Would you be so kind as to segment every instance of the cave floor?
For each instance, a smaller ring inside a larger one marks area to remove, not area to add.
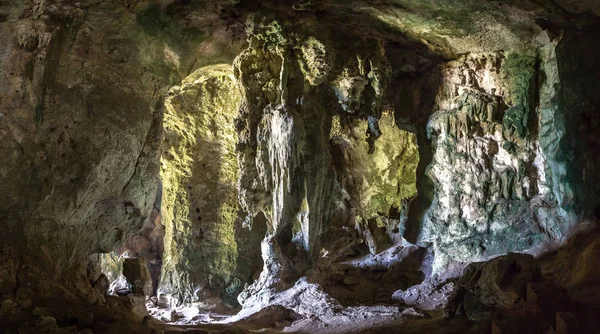
[[[191,325],[176,325],[154,324],[154,328],[165,333],[205,333],[209,332],[238,333],[258,332],[263,333],[322,333],[326,334],[345,333],[445,333],[482,333],[490,324],[469,322],[465,317],[460,317],[448,319],[443,317],[443,311],[433,311],[427,313],[424,317],[404,316],[363,316],[361,320],[356,316],[350,321],[345,316],[330,316],[317,319],[306,319],[297,321],[288,326],[277,328],[269,327],[261,328],[260,323],[205,324]]]

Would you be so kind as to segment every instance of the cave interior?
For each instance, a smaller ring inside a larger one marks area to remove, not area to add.
[[[495,333],[600,333],[600,106],[600,2],[594,0],[128,0],[0,0],[0,156],[0,330],[4,333]]]

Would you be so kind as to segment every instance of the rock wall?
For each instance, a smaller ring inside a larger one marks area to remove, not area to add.
[[[593,141],[592,137],[575,143],[571,138],[575,135],[574,123],[580,122],[579,113],[586,114],[583,110],[573,111],[574,101],[564,104],[560,90],[564,86],[558,69],[563,65],[555,53],[562,48],[555,42],[543,46],[531,53],[515,53],[470,54],[443,66],[443,81],[437,103],[440,109],[431,116],[427,125],[428,137],[433,143],[433,159],[426,172],[435,185],[435,197],[426,217],[420,240],[421,244],[432,243],[436,251],[436,268],[441,271],[448,261],[467,261],[480,260],[512,251],[539,252],[562,242],[579,228],[576,224],[582,214],[589,214],[598,200],[578,183],[588,173],[568,152]],[[589,168],[594,169],[596,164],[587,159]]]
[[[335,228],[347,227],[350,235],[362,232],[373,252],[380,252],[391,244],[385,245],[387,227],[383,221],[393,216],[389,229],[397,232],[402,200],[408,201],[415,193],[414,167],[418,161],[414,136],[399,130],[390,114],[383,115],[381,108],[391,71],[381,42],[375,39],[364,39],[343,47],[325,34],[318,38],[311,34],[311,29],[301,31],[259,18],[251,18],[248,24],[249,46],[235,61],[236,75],[243,93],[243,103],[238,120],[240,176],[240,198],[243,208],[251,213],[250,219],[262,212],[268,221],[268,235],[261,245],[265,264],[261,277],[240,296],[240,302],[250,304],[246,298],[261,299],[259,292],[288,287],[318,261],[318,255],[330,250],[337,252],[349,245],[327,244],[325,234]],[[352,33],[344,31],[342,40],[352,40]],[[380,228],[385,237],[375,237]]]
[[[597,185],[600,165],[598,157],[600,150],[600,139],[598,135],[598,128],[600,124],[600,99],[596,92],[599,85],[596,74],[600,49],[594,41],[598,38],[597,30],[590,27],[586,29],[567,31],[556,48],[556,57],[558,65],[558,74],[560,78],[559,96],[555,104],[558,117],[564,119],[564,128],[565,136],[557,145],[555,154],[562,157],[565,162],[564,171],[566,180],[574,185],[572,192],[569,197],[563,199],[569,206],[581,212],[586,213],[593,211],[596,218],[600,216],[600,189]],[[587,55],[583,58],[575,57],[576,54]]]
[[[415,134],[401,130],[397,127],[392,113],[387,111],[382,114],[377,124],[381,135],[376,141],[374,152],[370,153],[367,133],[363,130],[368,127],[368,121],[357,120],[342,127],[338,118],[334,116],[330,144],[330,148],[339,184],[337,200],[334,204],[332,224],[335,227],[354,227],[360,232],[371,252],[376,254],[390,247],[403,236],[408,216],[410,203],[417,194],[416,187],[416,171],[419,157]],[[325,244],[326,251],[336,248]]]
[[[416,231],[418,245],[425,247],[432,246],[435,255],[434,272],[442,272],[452,263],[482,260],[512,251],[539,253],[560,243],[579,228],[576,223],[585,212],[575,194],[580,191],[576,179],[578,174],[563,146],[571,133],[560,102],[559,62],[554,53],[558,42],[550,33],[541,36],[531,45],[508,51],[470,53],[449,62],[440,62],[423,51],[410,51],[402,60],[394,58],[398,53],[379,39],[362,39],[343,47],[326,32],[318,37],[310,33],[320,25],[310,21],[302,30],[261,17],[250,16],[246,26],[250,44],[234,62],[234,71],[242,96],[241,108],[235,124],[239,140],[236,147],[240,175],[238,192],[242,210],[249,214],[243,224],[250,226],[266,219],[268,233],[261,246],[264,267],[261,276],[241,294],[239,300],[243,305],[262,304],[273,290],[289,288],[304,274],[321,281],[315,270],[326,263],[368,253],[374,256],[405,242],[403,237]],[[342,31],[340,40],[352,40],[352,32]],[[395,74],[402,78],[392,82],[412,87],[388,86]],[[394,107],[393,114],[381,111],[388,105]],[[422,226],[413,227],[414,220],[421,220]]]
[[[0,238],[0,287],[1,294],[32,302],[46,298],[107,306],[105,295],[109,280],[102,273],[99,254],[115,251],[147,259],[154,279],[159,275],[162,252],[162,236],[159,206],[154,205],[158,191],[164,100],[168,88],[197,67],[219,60],[231,62],[237,46],[234,40],[218,21],[221,6],[232,5],[225,3],[187,7],[183,4],[149,3],[145,1],[20,1],[0,2],[0,152],[7,158],[0,168],[0,221],[5,231]],[[202,20],[188,19],[192,9],[201,14]],[[214,42],[226,38],[228,43]]]
[[[1,200],[0,217],[5,230],[2,236],[2,267],[7,269],[1,278],[4,294],[22,290],[27,297],[40,296],[73,299],[84,298],[92,302],[102,298],[92,288],[85,271],[88,254],[109,252],[140,230],[146,219],[150,216],[158,182],[158,150],[162,112],[161,86],[164,80],[150,71],[160,60],[160,55],[131,15],[118,8],[98,6],[90,9],[86,4],[54,4],[42,1],[19,1],[11,6],[1,23],[0,138],[0,152],[7,158],[0,168]]]
[[[89,304],[106,302],[109,277],[118,278],[121,265],[105,253],[135,257],[136,293],[162,293],[164,306],[194,303],[206,309],[227,311],[239,301],[245,306],[270,304],[278,290],[290,288],[302,290],[294,309],[305,316],[310,310],[298,300],[323,299],[320,309],[330,313],[342,307],[326,297],[326,291],[346,302],[389,301],[392,286],[408,287],[431,274],[430,262],[435,255],[434,272],[441,272],[454,262],[474,262],[512,251],[538,253],[563,242],[575,231],[588,227],[582,220],[600,215],[598,180],[598,49],[597,16],[568,14],[553,2],[395,1],[309,2],[261,1],[116,1],[20,0],[0,3],[0,155],[5,158],[0,168],[0,294],[13,297],[25,306],[31,297],[82,300]],[[576,1],[573,12],[597,9],[590,1]],[[140,296],[127,301],[143,308]],[[373,282],[386,286],[369,291]]]
[[[434,155],[426,173],[434,181],[436,193],[426,218],[421,243],[432,242],[436,251],[436,267],[442,268],[447,261],[470,261],[513,251],[534,251],[536,247],[558,240],[565,235],[575,218],[554,195],[568,196],[570,185],[561,180],[557,166],[547,162],[547,147],[542,147],[539,143],[560,140],[561,132],[549,130],[540,134],[539,86],[553,87],[556,83],[544,81],[555,79],[556,66],[537,56],[519,53],[494,53],[490,54],[471,54],[448,64],[443,70],[443,82],[438,99],[440,109],[431,116],[427,126],[428,136],[433,141]],[[564,187],[555,194],[552,190],[553,183]],[[543,70],[538,67],[541,61],[547,64]],[[541,97],[547,101],[554,96]],[[554,138],[545,137],[550,133]]]
[[[163,184],[163,193],[161,209],[163,220],[166,225],[165,246],[160,293],[170,295],[176,299],[175,304],[189,303],[201,301],[206,308],[220,307],[221,297],[235,301],[235,297],[251,277],[253,266],[260,265],[251,255],[253,246],[256,251],[259,244],[246,243],[254,232],[261,238],[260,232],[245,230],[249,236],[237,239],[236,231],[242,228],[243,214],[239,206],[237,187],[238,177],[238,164],[234,151],[237,140],[234,123],[240,105],[240,95],[229,65],[215,65],[199,69],[185,79],[182,84],[171,89],[165,103],[167,109],[164,120],[165,134],[163,145],[161,176]],[[238,272],[237,267],[248,267]]]

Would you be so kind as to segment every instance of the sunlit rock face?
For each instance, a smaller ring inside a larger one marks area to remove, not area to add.
[[[240,176],[240,199],[244,209],[250,213],[249,220],[262,212],[268,221],[268,234],[262,245],[262,252],[265,263],[260,279],[240,296],[243,306],[264,303],[271,288],[281,289],[291,287],[298,278],[309,273],[323,257],[344,258],[354,242],[376,255],[400,241],[400,213],[415,193],[415,170],[418,160],[415,136],[397,128],[392,113],[382,113],[382,103],[391,72],[381,40],[367,39],[368,48],[362,48],[359,42],[342,47],[333,39],[320,40],[308,31],[300,31],[258,18],[251,18],[248,24],[249,46],[235,61],[236,74],[245,99],[238,119]],[[341,237],[357,240],[346,244],[323,242],[324,238]],[[353,36],[348,32],[344,32],[348,41]],[[324,278],[315,273],[318,282]]]
[[[18,299],[30,305],[44,298],[118,308],[121,301],[106,302],[106,282],[94,254],[118,251],[133,237],[138,236],[148,227],[154,228],[156,215],[154,205],[159,185],[160,152],[163,103],[168,88],[179,80],[177,65],[187,69],[192,64],[202,65],[209,57],[205,53],[197,62],[198,50],[207,47],[201,42],[215,37],[209,31],[191,42],[169,40],[162,29],[164,21],[174,20],[179,14],[158,11],[160,17],[144,21],[146,3],[135,1],[112,1],[99,3],[90,1],[14,1],[0,3],[0,152],[7,157],[0,168],[0,221],[5,231],[0,238],[0,288],[3,295],[14,295],[19,291]],[[234,58],[227,52],[220,52],[215,42],[212,60],[222,57],[229,62]],[[171,36],[181,36],[178,24],[172,24]],[[203,24],[216,16],[207,9]],[[177,61],[170,58],[172,49],[179,51]],[[144,296],[134,303],[144,309]]]
[[[241,100],[230,65],[216,65],[201,68],[183,80],[182,84],[171,89],[165,103],[163,151],[161,162],[161,177],[163,188],[161,211],[166,230],[161,283],[159,289],[159,298],[174,298],[166,303],[178,304],[200,302],[208,309],[223,307],[222,298],[235,306],[235,297],[249,281],[254,271],[261,266],[259,255],[259,243],[264,234],[259,225],[245,229],[242,225],[244,215],[239,206],[237,187],[239,168],[234,150],[237,139],[234,123]]]
[[[340,194],[334,206],[334,217],[336,217],[337,227],[345,226],[357,228],[372,254],[380,253],[402,238],[408,214],[409,203],[416,195],[416,170],[419,158],[415,135],[399,129],[396,125],[393,115],[389,111],[383,113],[377,123],[380,134],[373,152],[370,151],[365,128],[369,127],[369,120],[357,120],[343,126],[335,116],[331,133],[331,152],[336,169]],[[326,244],[326,250],[331,248]]]

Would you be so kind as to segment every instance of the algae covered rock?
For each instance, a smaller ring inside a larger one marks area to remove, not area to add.
[[[340,118],[334,117],[334,127],[331,134],[332,153],[335,158],[335,165],[342,185],[351,196],[351,200],[359,211],[359,215],[365,220],[378,217],[382,213],[385,217],[392,211],[401,209],[403,201],[409,200],[416,195],[416,168],[419,161],[418,149],[416,143],[416,135],[399,129],[396,125],[392,113],[384,112],[377,124],[380,135],[375,144],[374,152],[369,153],[368,132],[364,130],[369,126],[368,121],[354,121],[342,127],[339,123]],[[395,220],[400,216],[394,216]],[[339,125],[339,129],[334,128]]]
[[[240,170],[240,199],[243,209],[250,213],[250,220],[262,214],[266,217],[268,236],[263,243],[263,258],[265,265],[261,278],[246,291],[256,291],[273,286],[286,287],[317,261],[316,254],[324,247],[323,236],[335,222],[330,217],[354,227],[354,210],[366,219],[373,218],[379,210],[387,215],[391,207],[400,207],[402,199],[414,196],[414,179],[411,170],[418,160],[413,138],[396,128],[391,117],[387,116],[383,134],[380,126],[381,110],[390,71],[381,43],[375,37],[366,42],[370,49],[358,42],[343,46],[334,39],[312,34],[315,28],[304,31],[265,18],[251,17],[248,24],[249,46],[234,62],[235,72],[242,91],[243,101],[237,123]],[[350,192],[352,204],[339,206]],[[387,137],[379,147],[375,140],[383,136]],[[345,155],[351,160],[348,165],[339,160]],[[356,185],[344,180],[361,180]],[[382,191],[377,186],[386,186]]]
[[[335,51],[331,48],[328,49],[323,43],[311,35],[304,41],[300,47],[301,51],[301,57],[299,57],[299,61],[301,69],[305,76],[305,78],[311,85],[316,86],[327,80],[327,76],[332,69],[335,58]]]
[[[234,150],[237,138],[234,123],[241,99],[230,65],[215,65],[199,69],[183,80],[182,85],[171,89],[170,96],[165,100],[166,110],[164,124],[165,129],[161,173],[163,192],[161,209],[162,220],[166,227],[165,246],[160,293],[171,295],[177,304],[204,301],[209,308],[223,304],[221,298],[231,294],[235,297],[249,277],[236,277],[236,269],[240,266],[252,267],[252,262],[239,263],[240,249],[245,250],[236,239],[236,232],[241,226],[244,216],[239,207],[237,187],[238,177],[238,164]]]
[[[32,306],[39,299],[80,301],[127,313],[137,309],[136,322],[146,317],[143,297],[105,298],[104,293],[153,294],[157,289],[171,307],[191,303],[203,310],[230,311],[240,300],[245,307],[281,302],[295,311],[269,309],[285,321],[312,313],[331,315],[340,310],[318,284],[332,282],[348,290],[361,289],[360,300],[389,302],[389,292],[420,281],[431,272],[430,262],[435,255],[434,271],[515,251],[538,253],[563,242],[584,217],[600,217],[599,160],[598,42],[597,16],[566,14],[561,6],[576,12],[598,12],[590,0],[564,1],[402,1],[251,1],[37,0],[0,2],[0,224],[0,293],[6,296],[1,312],[17,316],[21,305]],[[515,302],[514,294],[478,302],[477,289],[497,294],[496,286],[476,283],[469,298],[470,306]],[[493,262],[491,272],[477,269],[476,273],[512,286],[512,267]],[[595,244],[576,266],[583,286],[598,278],[584,269],[598,252]],[[50,330],[60,325],[60,317],[46,313],[39,323]],[[405,245],[409,228],[420,233],[417,246]],[[446,296],[447,289],[433,285],[422,289]],[[371,290],[373,280],[386,286]],[[147,265],[153,285],[149,290]]]

